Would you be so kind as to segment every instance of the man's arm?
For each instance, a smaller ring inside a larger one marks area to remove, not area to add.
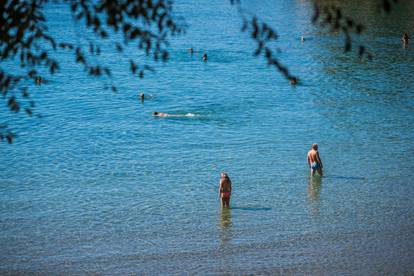
[[[307,159],[307,161],[310,168],[311,166],[311,164],[310,155],[308,152]]]
[[[220,197],[221,192],[220,194],[221,191],[222,185],[222,180],[220,180],[219,185],[218,194],[219,199]]]
[[[321,159],[319,155],[319,152],[317,152],[317,156],[316,154],[319,163],[321,167],[322,169],[323,167],[323,165]]]

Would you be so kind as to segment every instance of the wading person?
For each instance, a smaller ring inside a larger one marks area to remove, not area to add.
[[[307,159],[309,166],[311,170],[311,176],[314,176],[316,171],[318,174],[322,176],[323,174],[323,170],[322,172],[323,166],[321,159],[319,155],[318,149],[318,145],[317,144],[313,144],[310,151],[309,151],[307,155]]]
[[[410,39],[407,33],[404,33],[404,34],[401,39],[401,40],[404,45],[408,44],[408,43]]]
[[[232,188],[232,183],[227,173],[222,172],[221,175],[219,186],[219,197],[221,200],[221,206],[224,207],[230,207],[230,200]]]

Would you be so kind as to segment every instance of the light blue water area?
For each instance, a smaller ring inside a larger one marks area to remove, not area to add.
[[[367,3],[362,6],[351,0],[347,5],[350,12],[367,25],[367,31],[360,39],[375,56],[373,61],[360,60],[355,53],[343,54],[343,41],[339,35],[326,33],[310,24],[313,8],[307,1],[246,1],[242,6],[251,14],[256,14],[274,26],[280,36],[274,47],[280,49],[279,58],[302,82],[294,88],[262,59],[251,57],[256,47],[247,34],[240,32],[241,21],[236,9],[225,1],[177,1],[174,12],[186,18],[188,29],[186,36],[172,38],[170,62],[156,64],[156,71],[140,79],[130,75],[128,59],[133,58],[142,64],[151,62],[132,47],[120,56],[111,48],[115,41],[102,42],[104,51],[100,60],[114,68],[114,82],[118,87],[118,94],[103,89],[110,81],[87,77],[70,54],[60,51],[61,72],[52,78],[50,84],[31,88],[41,119],[31,119],[2,112],[5,119],[20,134],[12,146],[3,144],[0,148],[0,273],[91,274],[127,275],[132,273],[161,274],[318,274],[401,275],[414,273],[414,207],[412,203],[414,170],[414,94],[414,44],[404,49],[399,41],[402,31],[414,29],[412,4],[403,1],[390,15],[381,15]],[[51,32],[59,38],[85,44],[87,33],[80,25],[73,24],[67,7],[50,5],[47,12]],[[220,210],[217,192],[220,171],[228,171],[233,183],[232,209]],[[325,174],[323,178],[310,179],[305,156],[311,144],[319,143]],[[194,113],[194,118],[155,118],[150,115],[155,111],[181,114]],[[137,97],[142,92],[153,96],[142,104]],[[206,63],[201,62],[202,52],[207,52],[209,59]],[[192,57],[188,52],[190,46],[197,50]]]

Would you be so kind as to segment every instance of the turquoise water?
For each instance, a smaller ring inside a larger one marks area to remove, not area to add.
[[[121,57],[108,50],[101,59],[116,69],[115,81],[119,88],[118,94],[103,89],[104,82],[86,76],[67,53],[58,54],[65,66],[47,85],[33,88],[38,112],[44,116],[40,119],[29,119],[5,113],[5,120],[14,126],[20,136],[12,146],[4,144],[0,147],[0,274],[106,274],[110,275],[143,274],[314,274],[403,275],[414,273],[414,207],[412,200],[414,193],[414,131],[414,43],[404,50],[399,40],[403,30],[413,29],[412,6],[404,2],[389,16],[378,15],[368,4],[348,7],[358,19],[362,13],[369,31],[361,39],[375,55],[374,62],[360,61],[355,54],[344,55],[340,36],[327,34],[309,24],[313,8],[305,1],[266,1],[243,3],[245,8],[272,23],[282,38],[274,47],[281,48],[280,60],[301,78],[302,85],[293,88],[261,59],[253,58],[254,45],[247,35],[239,32],[241,22],[236,10],[225,1],[181,1],[176,4],[176,13],[185,15],[189,28],[186,36],[172,40],[170,62],[156,65],[156,72],[148,74],[141,80],[129,75],[128,59],[133,57],[144,62],[142,54],[131,49]],[[71,23],[67,10],[60,6],[50,6],[47,12],[57,37],[84,43],[85,33],[80,26]],[[320,144],[320,153],[325,166],[325,177],[309,180],[305,154],[313,142]],[[216,196],[220,171],[227,171],[233,182],[232,209],[221,210]],[[152,118],[152,111],[196,114],[190,118]],[[136,96],[142,91],[153,96],[142,104]],[[208,63],[200,62],[203,50],[209,54]],[[192,57],[188,53],[189,46],[199,50]]]

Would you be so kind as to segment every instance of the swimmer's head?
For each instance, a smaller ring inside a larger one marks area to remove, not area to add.
[[[153,112],[153,116],[158,116],[159,114],[159,112]]]
[[[317,150],[318,150],[318,146],[315,142],[313,145],[312,143],[312,149]]]
[[[223,172],[221,174],[221,178],[228,178],[228,177],[227,173]]]

